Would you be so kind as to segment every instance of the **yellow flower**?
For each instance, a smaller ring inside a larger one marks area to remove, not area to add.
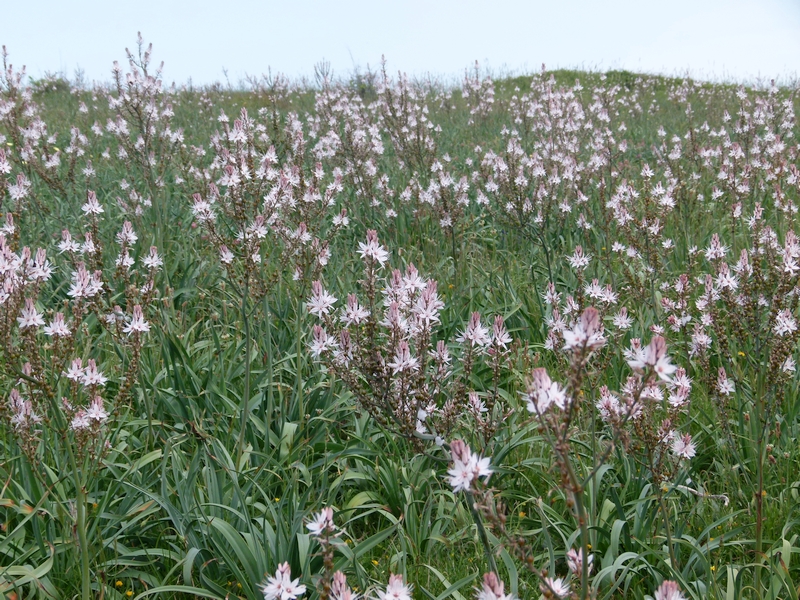
[[[275,503],[276,502],[280,502],[280,498],[276,498],[278,497],[274,498]]]
[[[121,587],[123,586],[123,582],[121,580],[117,580],[115,583],[116,587]]]
[[[744,352],[740,351],[736,354],[741,357],[745,357],[746,356]]]
[[[761,493],[762,498],[766,498],[767,496],[767,492],[766,490],[762,490]]]
[[[374,566],[378,566],[379,565],[379,561],[375,559],[374,559],[371,561]]]
[[[716,571],[716,566],[714,565],[713,564],[710,568],[711,571],[714,572]]]
[[[127,590],[125,594],[126,594],[127,597],[132,597],[133,595],[133,591],[131,590]]]
[[[526,517],[526,513],[524,511],[520,511],[519,514],[519,518],[524,518]]]

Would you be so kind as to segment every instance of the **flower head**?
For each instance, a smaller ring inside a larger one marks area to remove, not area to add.
[[[129,335],[132,333],[147,333],[150,329],[150,325],[144,319],[142,309],[140,305],[136,305],[133,309],[132,317],[130,321],[122,330]]]
[[[45,324],[45,322],[42,316],[36,309],[34,302],[31,298],[26,298],[25,304],[25,308],[22,309],[20,317],[16,317],[19,324],[20,329],[31,327],[37,328]]]
[[[686,600],[685,596],[682,593],[677,583],[666,579],[659,587],[654,594],[654,600]]]
[[[337,529],[333,522],[333,509],[330,507],[325,507],[310,520],[307,523],[306,527],[313,536],[320,537],[325,533],[329,534],[334,533]]]
[[[692,441],[691,434],[685,434],[682,436],[675,434],[672,443],[671,448],[674,454],[680,459],[690,459],[696,455],[696,446]]]
[[[65,322],[63,313],[56,313],[53,318],[50,324],[44,328],[44,333],[49,336],[65,337],[70,335],[70,330]]]
[[[291,580],[291,570],[287,561],[278,566],[274,576],[268,577],[266,583],[262,589],[265,600],[294,600],[303,595],[306,591],[306,586],[299,584],[299,579]]]
[[[363,259],[377,261],[381,267],[388,261],[388,252],[378,242],[377,232],[374,230],[367,230],[367,242],[360,242],[358,253]]]
[[[572,549],[569,550],[566,555],[568,568],[573,575],[578,576],[582,573],[583,561],[583,551],[579,548],[578,550]],[[587,570],[590,573],[592,569],[593,555],[588,556]]]
[[[476,454],[472,453],[466,443],[461,440],[454,440],[450,445],[451,456],[454,464],[453,468],[448,470],[449,477],[448,479],[455,493],[461,490],[467,491],[471,489],[472,482],[480,477],[484,477],[488,478],[491,474],[490,461],[489,457],[483,458]]]
[[[84,214],[100,214],[104,212],[103,208],[100,204],[98,200],[94,191],[89,191],[87,195],[87,201],[81,208]]]
[[[476,590],[476,600],[516,600],[516,597],[511,593],[506,594],[504,590],[504,584],[493,571],[484,575],[481,589]]]
[[[562,598],[566,598],[570,593],[570,586],[561,578],[554,579],[549,577],[544,577],[540,584],[540,591],[547,596],[561,599]]]
[[[317,280],[312,282],[312,294],[307,302],[307,306],[310,313],[316,315],[321,318],[329,313],[337,300],[337,298],[325,290],[321,282]]]
[[[487,347],[491,341],[488,329],[481,324],[480,316],[480,312],[473,312],[467,325],[464,331],[457,337],[457,341],[461,343],[467,343],[471,346]]]
[[[647,347],[642,351],[635,351],[629,355],[628,363],[635,371],[642,371],[649,367],[657,374],[659,378],[665,381],[671,381],[671,375],[676,371],[677,367],[671,364],[666,351],[667,349],[666,342],[662,336],[654,336]]]
[[[83,385],[88,387],[97,385],[104,386],[107,381],[107,379],[102,372],[98,370],[94,359],[89,359],[85,368],[84,367],[81,381]],[[76,361],[78,362],[78,366],[80,366],[80,362],[77,358],[73,363],[73,367]]]
[[[385,591],[377,590],[378,600],[411,600],[411,592],[412,588],[411,584],[404,584],[402,575],[394,574],[390,576],[389,583]]]
[[[581,317],[570,330],[565,329],[562,333],[565,342],[564,349],[569,350],[575,349],[580,350],[586,349],[590,351],[602,347],[605,343],[599,312],[593,307],[589,307],[582,313]]]
[[[332,579],[330,597],[334,600],[356,600],[360,597],[347,585],[346,576],[340,571],[336,571],[333,576],[333,581]]]

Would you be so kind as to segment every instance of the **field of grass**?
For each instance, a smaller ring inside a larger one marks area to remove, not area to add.
[[[315,85],[298,85],[277,75],[252,82],[251,89],[165,87],[143,46],[106,86],[82,87],[56,77],[30,82],[6,60],[0,87],[0,509],[0,592],[7,598],[210,598],[438,600],[534,598],[797,599],[800,594],[800,409],[797,361],[800,241],[795,233],[800,190],[796,86],[749,88],[628,73],[549,72],[498,81],[470,69],[459,89],[384,71],[331,82],[320,67]]]

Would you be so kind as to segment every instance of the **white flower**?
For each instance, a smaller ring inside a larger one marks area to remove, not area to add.
[[[469,343],[470,346],[486,347],[490,344],[491,340],[488,329],[481,324],[480,317],[480,313],[474,311],[467,326],[463,332],[456,338],[459,343]]]
[[[129,335],[134,332],[139,333],[147,333],[150,329],[150,325],[144,319],[142,309],[140,305],[136,305],[133,309],[132,317],[130,321],[122,330]]]
[[[109,414],[105,409],[102,398],[99,396],[95,396],[89,408],[86,412],[86,418],[99,422],[104,422],[108,418]]]
[[[12,415],[10,420],[12,425],[15,429],[24,429],[29,427],[34,424],[41,422],[41,417],[34,412],[31,400],[24,400],[17,389],[12,389],[9,395],[9,403],[14,414]]]
[[[97,199],[96,195],[94,191],[89,191],[87,195],[87,202],[81,207],[82,211],[86,214],[100,214],[104,212],[104,210]]]
[[[367,230],[367,243],[359,242],[359,247],[358,254],[364,259],[369,259],[377,261],[382,266],[388,261],[388,252],[378,243],[377,232],[374,230]]]
[[[656,336],[651,339],[650,344],[643,350],[636,350],[628,354],[628,363],[635,371],[642,371],[651,366],[653,370],[663,381],[671,381],[671,376],[678,368],[669,362],[669,357],[666,352],[666,342],[662,336]]]
[[[404,584],[402,575],[393,575],[390,576],[389,583],[385,591],[377,590],[378,600],[411,600],[411,594],[412,586],[409,584]]]
[[[86,366],[83,371],[81,382],[87,387],[97,385],[104,386],[107,381],[107,379],[102,372],[98,370],[94,359],[89,359]]]
[[[570,593],[570,586],[561,578],[552,579],[554,578],[545,577],[540,584],[540,589],[544,594],[549,593],[557,598],[566,598]]]
[[[67,230],[62,230],[62,241],[58,245],[59,253],[69,252],[70,253],[76,253],[80,251],[80,245],[72,239],[70,232]]]
[[[306,526],[310,533],[314,536],[319,537],[325,532],[332,533],[336,531],[336,528],[333,522],[333,509],[330,507],[325,507],[308,522]]]
[[[470,490],[472,482],[480,477],[484,477],[488,478],[491,474],[490,461],[489,457],[481,458],[479,455],[472,453],[468,446],[461,440],[455,440],[450,444],[450,449],[454,464],[453,468],[448,470],[449,478],[449,482],[455,492],[462,490],[466,491]]]
[[[337,298],[326,291],[319,280],[312,282],[312,295],[307,302],[307,306],[310,313],[316,315],[321,318],[329,313],[331,309],[337,300]]]
[[[394,374],[403,371],[415,371],[419,365],[419,360],[416,358],[411,356],[410,349],[407,341],[401,340],[398,344],[393,361],[392,361],[387,364],[392,369]]]
[[[499,579],[495,573],[492,572],[484,574],[482,588],[477,591],[476,600],[517,600],[515,596],[511,593],[506,594],[504,588],[504,583]]]
[[[328,336],[327,332],[320,325],[314,325],[312,332],[312,341],[310,345],[310,351],[315,358],[318,358],[327,351],[336,347],[336,340]]]
[[[71,422],[70,427],[75,431],[79,431],[87,428],[91,426],[91,422],[85,410],[79,410],[74,416]]]
[[[633,319],[628,315],[627,308],[622,307],[618,313],[614,316],[613,321],[614,326],[621,330],[625,330],[630,329],[633,323]]]
[[[782,337],[787,334],[790,334],[797,330],[797,325],[796,321],[788,309],[784,309],[776,315],[775,324],[773,330],[775,334]]]
[[[63,313],[56,313],[50,324],[44,328],[44,333],[49,336],[65,337],[70,335],[70,331],[64,320],[64,316]]]
[[[724,368],[720,367],[718,371],[717,390],[721,395],[728,396],[735,392],[735,386],[734,382],[727,378],[727,375]]]
[[[292,580],[290,567],[287,561],[279,565],[274,577],[267,577],[267,582],[262,589],[265,600],[294,600],[306,592],[306,586],[299,584],[299,578]]]
[[[330,597],[334,600],[358,600],[360,596],[352,591],[347,584],[345,575],[340,571],[336,571],[333,576],[331,587]]]
[[[142,259],[142,263],[149,269],[156,270],[162,266],[163,266],[163,261],[158,254],[157,247],[151,245],[149,255]]]
[[[72,362],[70,367],[64,375],[69,379],[73,381],[78,382],[82,381],[84,375],[84,371],[82,367],[82,360],[79,358],[75,358]]]
[[[562,333],[565,342],[564,349],[569,350],[574,349],[581,350],[585,349],[590,351],[601,347],[605,344],[605,340],[601,326],[599,313],[594,307],[589,307],[582,313],[581,317],[574,325],[571,329],[565,329]]]
[[[531,377],[525,396],[527,400],[527,409],[532,413],[540,417],[545,414],[553,404],[562,410],[565,408],[567,399],[565,390],[560,387],[557,382],[551,380],[545,368],[537,368],[532,371]]]
[[[504,319],[501,315],[497,315],[493,325],[492,340],[492,344],[497,347],[502,348],[504,351],[508,346],[513,341],[505,326]]]
[[[571,267],[576,270],[581,270],[585,269],[588,265],[591,259],[591,255],[586,255],[583,251],[582,246],[578,245],[575,248],[573,255],[567,257],[567,260]]]
[[[37,328],[45,324],[45,322],[42,316],[37,310],[32,299],[26,297],[25,306],[21,312],[21,316],[16,318],[21,330],[30,327]]]
[[[574,550],[576,549],[570,549],[566,555],[568,567],[571,572],[576,576],[580,576],[582,572],[583,560],[583,556],[582,549]],[[587,569],[589,573],[591,573],[593,560],[593,555],[589,554],[588,558]]]
[[[676,582],[667,580],[663,582],[656,591],[654,595],[654,600],[686,600],[679,587]]]
[[[52,273],[52,266],[46,258],[46,254],[45,250],[40,248],[37,252],[33,261],[29,261],[29,268],[27,274],[30,281],[45,281],[49,280]]]
[[[357,296],[354,294],[349,294],[347,300],[346,306],[342,310],[342,314],[339,320],[346,325],[344,326],[349,326],[353,324],[358,325],[365,321],[370,314],[370,311],[359,304]]]
[[[232,252],[223,244],[220,248],[220,261],[224,264],[230,264],[234,260],[234,256]]]
[[[692,440],[691,435],[685,433],[682,437],[675,434],[673,437],[671,448],[673,452],[681,459],[690,459],[696,455],[696,447]]]
[[[117,241],[121,244],[133,244],[138,240],[138,236],[136,234],[130,221],[124,221],[122,229],[116,236]]]

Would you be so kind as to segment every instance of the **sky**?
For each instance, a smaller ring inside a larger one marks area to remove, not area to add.
[[[259,76],[270,69],[293,78],[313,77],[315,63],[328,60],[335,76],[347,77],[357,70],[376,69],[385,55],[388,70],[422,78],[429,74],[455,83],[477,59],[483,71],[494,75],[531,73],[542,68],[618,69],[719,80],[751,82],[776,78],[786,83],[800,76],[800,0],[403,0],[280,0],[141,0],[123,2],[119,0],[0,0],[0,43],[6,46],[14,66],[26,65],[31,78],[58,71],[72,78],[79,67],[89,80],[109,81],[114,59],[124,64],[125,48],[135,49],[138,31],[154,48],[154,62],[164,61],[165,82],[204,84],[219,82],[239,85],[248,76]]]

